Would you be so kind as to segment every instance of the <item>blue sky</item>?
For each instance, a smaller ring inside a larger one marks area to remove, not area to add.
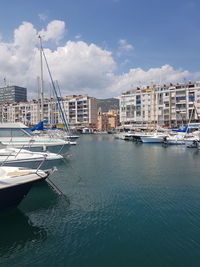
[[[52,54],[48,56],[53,57],[53,53],[58,49],[65,46],[68,41],[77,49],[84,49],[84,55],[89,54],[86,50],[90,51],[87,61],[88,62],[95,53],[94,59],[98,55],[97,64],[101,65],[103,60],[106,74],[103,78],[103,65],[100,76],[93,73],[90,75],[85,75],[86,69],[79,77],[87,76],[87,83],[85,78],[83,82],[83,87],[76,82],[74,87],[70,84],[69,90],[65,89],[65,94],[76,90],[82,93],[94,94],[94,96],[114,96],[125,90],[135,86],[139,83],[143,85],[150,83],[169,82],[170,78],[174,82],[180,82],[184,79],[200,79],[200,18],[199,14],[200,6],[200,1],[178,0],[159,1],[157,0],[72,0],[42,1],[22,0],[14,1],[9,0],[1,2],[0,17],[0,25],[1,43],[4,45],[9,43],[14,45],[14,32],[25,22],[30,23],[36,31],[47,30],[47,25],[53,21],[65,22],[65,26],[62,30],[62,38],[47,38],[44,47],[49,48]],[[95,83],[92,79],[92,74],[96,81],[98,76],[100,86],[95,85]],[[90,52],[91,44],[95,44],[95,52]],[[61,79],[65,88],[68,82],[62,78]],[[101,58],[103,51],[111,53],[110,55],[105,55]],[[4,73],[9,77],[5,70],[0,68],[0,72]],[[92,62],[88,69],[94,68],[94,62]],[[82,42],[82,46],[76,46],[77,42]],[[75,75],[75,70],[79,71],[81,70],[75,67],[73,75]],[[24,31],[24,38],[26,38],[26,31]],[[6,71],[10,72],[8,65]],[[88,46],[83,48],[84,43]],[[110,62],[105,66],[107,60]],[[70,82],[72,84],[75,77]],[[14,64],[10,69],[14,68]]]

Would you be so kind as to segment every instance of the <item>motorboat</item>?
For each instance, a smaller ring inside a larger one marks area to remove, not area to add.
[[[154,132],[156,133],[152,133],[154,134],[147,136],[149,135],[145,136],[142,136],[140,137],[143,143],[163,143],[165,139],[167,136],[166,134],[158,133]]]
[[[68,141],[70,145],[76,145],[76,140],[80,137],[77,135],[69,135],[66,131],[59,129],[45,129],[47,130],[39,131],[38,130],[38,134],[41,136],[48,136],[52,138],[59,138],[59,139]]]
[[[5,167],[0,167],[0,211],[4,210],[9,208],[18,206],[19,204],[22,200],[27,194],[35,183],[46,179],[54,170],[53,169],[49,170],[44,170],[46,171],[36,169],[32,169],[17,167],[11,167],[3,166]]]
[[[63,159],[63,156],[59,154],[52,153],[48,151],[44,152],[35,152],[28,150],[15,148],[15,147],[4,146],[4,148],[0,148],[0,165],[5,166],[15,166],[37,168],[41,162],[45,164],[41,164],[44,169],[46,165],[50,161],[60,160]]]
[[[140,142],[142,142],[142,137],[148,137],[152,136],[152,132],[136,132],[132,135],[133,141]]]
[[[121,132],[119,133],[115,133],[114,136],[116,139],[127,140],[125,141],[129,140],[127,141],[133,141],[133,133],[129,132]]]
[[[191,134],[189,133],[182,133],[181,132],[171,135],[170,133],[166,138],[165,143],[169,145],[182,145],[191,146],[194,142],[198,142],[199,141],[199,137],[196,135],[192,133]]]
[[[196,140],[195,140],[191,143],[187,143],[186,141],[186,147],[188,148],[192,148],[199,149],[199,142]]]
[[[93,134],[94,132],[95,131],[91,128],[88,128],[86,127],[82,129],[82,134]]]
[[[22,147],[28,149],[36,151],[44,151],[49,150],[53,152],[60,152],[61,149],[64,154],[67,149],[68,149],[71,142],[68,140],[61,139],[56,137],[52,137],[47,135],[42,136],[35,134],[32,133],[27,126],[22,123],[18,122],[19,123],[0,123],[0,142],[5,145],[12,145],[13,147],[20,148]]]
[[[144,137],[141,137],[142,142],[145,143],[163,143],[164,141],[164,136],[151,136],[147,137],[143,136]]]

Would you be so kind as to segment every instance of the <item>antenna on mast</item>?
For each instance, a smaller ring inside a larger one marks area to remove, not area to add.
[[[8,86],[7,85],[6,77],[5,76],[3,80],[4,82],[4,87]]]

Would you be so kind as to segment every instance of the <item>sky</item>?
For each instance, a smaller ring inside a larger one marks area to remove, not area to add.
[[[0,0],[0,87],[7,85],[15,85],[27,87],[29,99],[38,98],[38,76],[40,76],[40,66],[39,43],[38,35],[42,36],[43,48],[54,80],[58,82],[63,96],[68,95],[85,94],[99,98],[117,97],[123,92],[148,85],[159,84],[177,83],[200,80],[200,18],[199,14],[200,0],[84,0],[59,0],[55,1],[49,0],[10,0],[4,1]],[[44,65],[44,78],[45,96],[49,98],[51,85],[49,76]]]

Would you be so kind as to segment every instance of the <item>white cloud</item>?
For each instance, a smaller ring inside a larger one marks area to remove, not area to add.
[[[44,41],[53,40],[57,41],[56,42],[60,41],[63,37],[65,32],[66,32],[65,26],[65,22],[63,21],[55,20],[51,22],[47,25],[47,26],[46,30],[42,29],[39,33],[42,37]]]
[[[94,44],[88,44],[82,41],[73,42],[69,41],[63,46],[59,46],[54,50],[48,49],[44,49],[46,56],[54,79],[58,81],[63,90],[63,94],[86,93],[90,93],[94,95],[99,93],[103,95],[103,89],[109,84],[109,80],[107,74],[112,72],[116,69],[116,64],[112,57],[112,53],[110,51],[104,50]],[[0,86],[4,86],[3,79],[5,77],[9,84],[16,84],[20,86],[24,86],[28,88],[29,99],[37,96],[37,77],[40,73],[40,61],[39,52],[37,48],[39,42],[38,37],[38,32],[31,23],[25,22],[14,31],[14,39],[12,43],[8,43],[0,42]],[[64,22],[54,21],[48,24],[46,30],[39,31],[40,34],[45,34],[45,39],[43,36],[43,47],[45,47],[45,42],[51,38],[55,40],[61,38],[64,32]],[[44,75],[47,95],[49,95],[49,86],[50,80],[45,70]]]
[[[46,21],[48,17],[49,16],[45,13],[42,13],[38,14],[39,19],[42,21]]]
[[[81,34],[77,34],[75,37],[75,39],[81,39],[82,35],[81,37]]]
[[[124,54],[125,53],[126,53],[130,52],[134,50],[134,46],[130,44],[128,44],[128,42],[126,40],[122,39],[121,38],[118,42],[119,45],[117,55],[120,56]]]
[[[58,80],[64,90],[65,94],[81,93],[83,92],[85,93],[95,91],[102,91],[108,83],[109,81],[107,77],[107,74],[115,70],[116,65],[113,59],[112,60],[111,52],[103,50],[94,44],[89,45],[82,41],[74,42],[68,41],[65,46],[59,47],[56,51],[52,52],[51,50],[45,50],[45,53],[50,66],[51,66],[51,70],[54,75],[54,79]]]
[[[116,75],[117,65],[111,52],[106,49],[103,49],[94,44],[88,44],[82,41],[68,41],[65,45],[59,46],[54,50],[48,49],[44,49],[51,71],[54,80],[58,80],[63,95],[76,94],[86,94],[101,98],[114,96],[118,96],[123,92],[134,88],[138,86],[174,82],[180,82],[184,80],[200,80],[200,73],[191,73],[188,71],[180,69],[175,69],[169,65],[165,65],[158,68],[152,68],[146,71],[140,68],[132,69],[128,72],[121,75]],[[38,48],[38,31],[31,23],[23,22],[14,32],[13,42],[7,43],[2,40],[0,42],[0,86],[4,86],[4,77],[10,85],[11,84],[27,87],[29,98],[37,97],[38,88],[37,87],[37,77],[40,73],[40,60]],[[46,33],[43,46],[45,47],[45,41],[51,39],[56,40],[61,39],[65,31],[65,26],[64,22],[56,21],[52,21],[47,25],[46,30],[40,30]],[[50,80],[46,70],[44,74],[46,96],[49,96]],[[126,48],[127,42],[121,42],[121,46]]]
[[[129,72],[119,76],[114,77],[112,86],[106,89],[110,92],[114,92],[116,95],[118,92],[119,96],[122,92],[124,92],[128,90],[134,89],[139,86],[140,87],[144,87],[148,85],[158,84],[162,85],[165,84],[181,82],[191,80],[195,81],[200,79],[200,72],[192,73],[186,70],[179,69],[175,69],[171,66],[169,65],[165,65],[159,68],[150,68],[150,69],[146,71],[140,68],[132,69],[129,70]]]
[[[14,31],[14,45],[16,48],[16,52],[20,50],[24,51],[24,55],[27,51],[27,50],[31,50],[35,47],[37,38],[36,39],[37,32],[34,28],[32,24],[27,22],[23,22],[21,26],[20,24],[20,27]],[[26,51],[23,50],[25,49]]]

